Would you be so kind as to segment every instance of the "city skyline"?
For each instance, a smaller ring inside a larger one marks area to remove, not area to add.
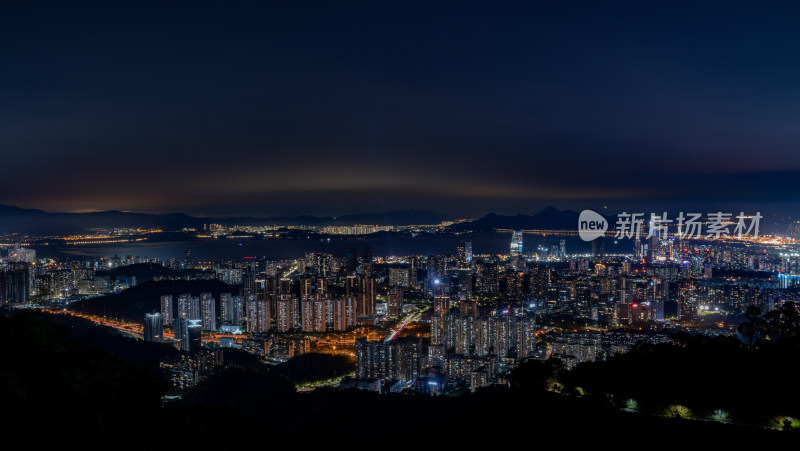
[[[7,1],[0,2],[0,338],[0,402],[8,412],[6,441],[57,449],[209,450],[234,448],[473,449],[618,447],[765,448],[797,444],[800,433],[800,371],[800,61],[800,2],[642,1],[349,2]]]

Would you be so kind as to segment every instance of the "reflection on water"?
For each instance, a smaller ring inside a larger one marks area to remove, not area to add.
[[[455,254],[457,242],[463,240],[472,241],[474,254],[508,254],[511,234],[489,233],[478,233],[466,235],[444,235],[409,237],[388,237],[361,239],[301,240],[235,240],[229,239],[159,242],[142,242],[117,245],[65,247],[58,249],[51,246],[36,247],[39,255],[47,257],[64,256],[78,257],[126,255],[165,259],[182,258],[189,250],[194,260],[242,259],[246,257],[264,257],[277,260],[300,257],[307,252],[319,252],[343,256],[349,248],[371,246],[375,256]],[[524,235],[524,250],[526,254],[535,252],[539,248],[547,249],[558,244],[562,238]],[[574,237],[565,237],[567,254],[589,252],[592,245]],[[630,243],[621,243],[618,247],[607,241],[606,252],[627,251]]]

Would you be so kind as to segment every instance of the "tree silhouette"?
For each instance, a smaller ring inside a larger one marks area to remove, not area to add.
[[[763,321],[761,318],[761,309],[755,306],[751,306],[746,309],[745,316],[748,321],[739,326],[738,331],[743,341],[747,342],[750,346],[754,346],[756,342],[760,339],[760,335],[763,331]]]
[[[763,340],[784,346],[800,346],[800,307],[795,303],[790,301],[785,303],[778,309],[773,310],[761,315],[760,309],[754,306],[748,307],[745,315],[748,321],[740,325],[739,332],[742,339],[752,346]]]
[[[771,339],[783,345],[795,346],[799,343],[800,333],[800,308],[793,302],[790,301],[783,304],[779,309],[773,310],[764,315],[762,318],[766,323],[768,333]]]

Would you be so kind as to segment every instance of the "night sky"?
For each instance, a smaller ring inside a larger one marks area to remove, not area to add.
[[[178,211],[200,215],[249,215],[338,214],[416,208],[473,217],[488,213],[532,213],[549,204],[559,208],[651,206],[655,209],[698,204],[734,208],[769,205],[797,212],[800,201],[800,3],[724,2],[542,2],[433,5],[406,1],[345,6],[338,2],[281,2],[259,5],[217,1],[165,6],[158,2],[40,2],[0,1],[0,203],[56,211],[115,209],[152,212]]]

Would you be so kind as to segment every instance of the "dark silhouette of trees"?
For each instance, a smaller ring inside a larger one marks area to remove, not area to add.
[[[38,444],[42,438],[56,439],[58,449],[205,449],[259,445],[305,449],[338,446],[408,449],[415,447],[496,447],[499,436],[524,436],[544,445],[549,441],[572,446],[593,446],[613,428],[625,427],[615,440],[616,445],[636,446],[666,434],[692,438],[694,444],[712,444],[716,446],[771,445],[776,441],[796,441],[796,431],[779,432],[741,426],[667,419],[623,412],[589,397],[563,396],[546,390],[549,380],[582,374],[597,382],[593,385],[579,381],[586,390],[611,387],[611,380],[646,388],[646,393],[658,393],[664,382],[685,381],[675,389],[683,389],[711,377],[760,388],[764,397],[775,397],[775,390],[782,390],[787,403],[795,401],[773,379],[749,380],[749,372],[737,373],[735,365],[722,366],[708,357],[727,349],[735,355],[760,355],[734,339],[720,341],[688,338],[685,345],[641,346],[621,365],[617,360],[595,367],[578,367],[584,372],[566,371],[558,360],[523,362],[511,377],[513,389],[492,388],[456,397],[397,394],[384,395],[356,390],[321,389],[310,393],[296,393],[293,382],[273,370],[233,368],[206,379],[185,395],[183,401],[161,402],[165,387],[149,366],[115,357],[80,337],[72,337],[66,328],[26,313],[0,317],[0,349],[5,360],[0,368],[0,401],[11,417],[3,426],[8,438],[23,437],[27,444]],[[731,361],[745,368],[762,368],[764,361]],[[664,369],[658,365],[674,368],[660,379],[650,377]],[[314,362],[314,358],[298,362],[301,369]],[[708,360],[705,367],[696,368],[691,364]]]
[[[559,359],[550,359],[543,361],[533,359],[529,359],[522,362],[511,374],[510,381],[512,388],[529,391],[541,391],[548,388],[548,383],[564,370],[564,363]]]
[[[87,341],[71,338],[66,326],[49,322],[30,311],[4,313],[0,318],[0,353],[3,357],[3,363],[0,367],[0,402],[9,414],[4,425],[6,431],[14,431],[21,434],[33,426],[41,428],[51,437],[65,437],[79,433],[84,447],[91,447],[104,441],[109,448],[116,448],[115,443],[124,441],[142,430],[149,414],[159,408],[166,383],[153,366],[124,360],[110,355],[105,350]],[[31,432],[28,437],[36,437],[40,432]]]
[[[785,303],[779,308],[762,315],[760,309],[754,306],[748,307],[745,315],[748,320],[738,328],[740,337],[751,346],[773,344],[785,347],[800,347],[800,306],[791,301]]]
[[[762,318],[766,324],[767,332],[770,339],[784,346],[798,346],[800,343],[800,308],[793,302],[790,301],[783,304],[779,309],[773,310],[765,314]]]
[[[273,369],[276,373],[290,380],[295,383],[303,383],[329,379],[340,376],[343,376],[355,370],[354,360],[350,357],[339,355],[332,355],[316,353],[307,353],[295,357],[278,366]]]

